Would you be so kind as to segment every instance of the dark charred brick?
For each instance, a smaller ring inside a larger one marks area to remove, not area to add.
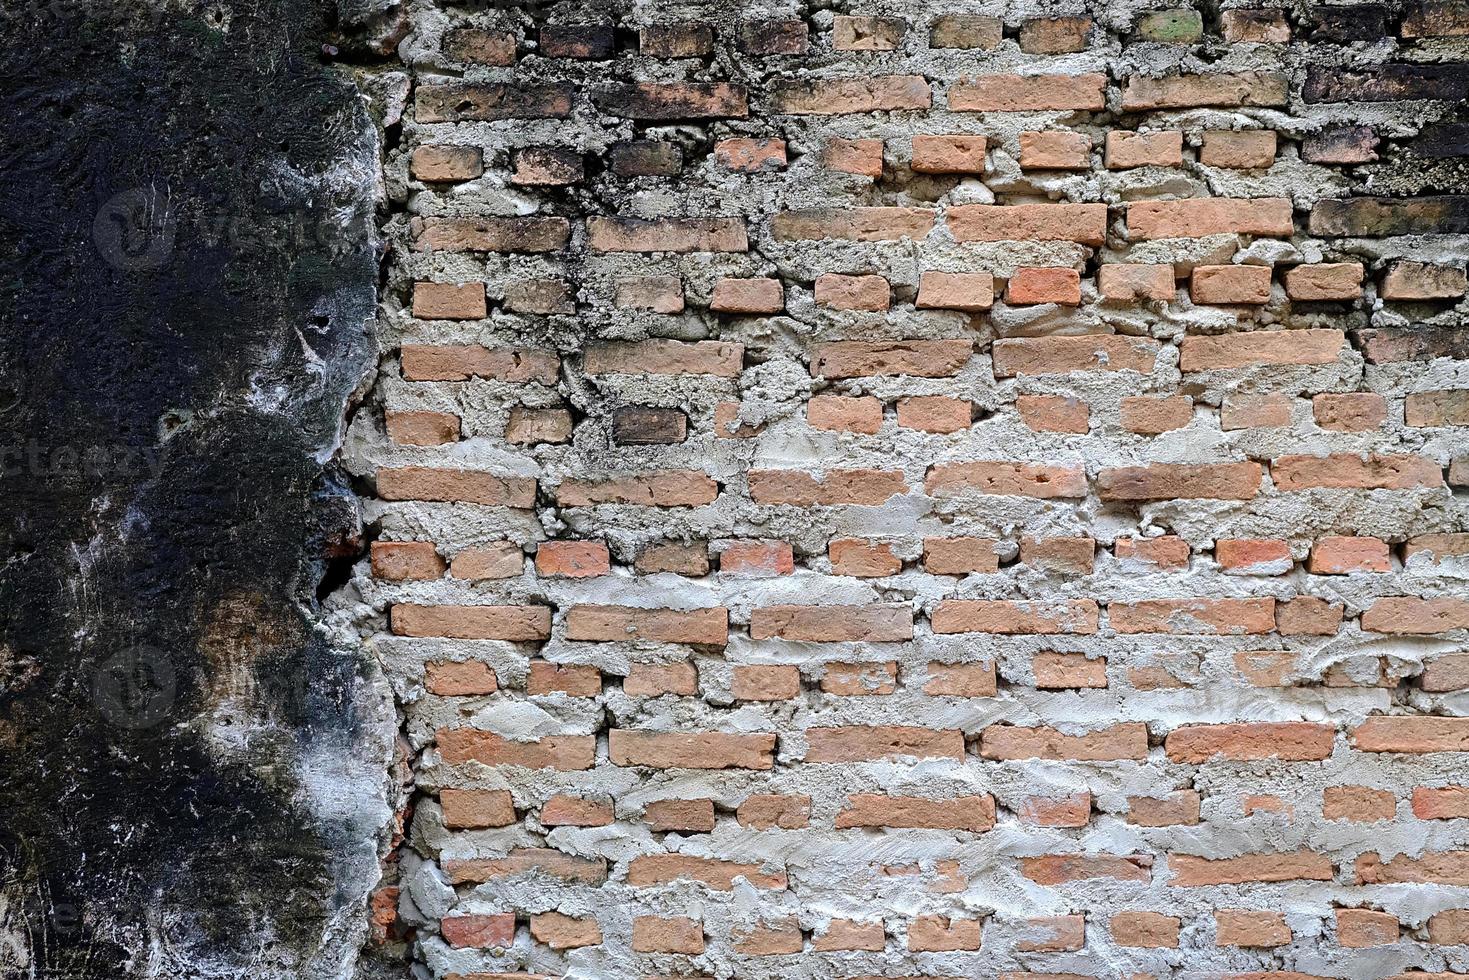
[[[1432,126],[1425,129],[1410,144],[1411,150],[1419,156],[1433,158],[1445,158],[1469,156],[1469,123],[1451,123]]]
[[[683,442],[687,434],[687,418],[680,410],[640,406],[631,406],[615,410],[613,417],[613,441],[619,445],[649,445],[672,444]]]
[[[742,24],[738,41],[739,50],[747,54],[760,56],[771,55],[799,55],[807,53],[809,42],[806,23],[801,20],[757,20]]]
[[[1331,128],[1306,138],[1302,145],[1302,158],[1308,162],[1332,164],[1355,164],[1378,160],[1376,149],[1379,139],[1371,126],[1350,126]]]
[[[616,44],[615,31],[611,25],[562,25],[543,27],[540,32],[540,52],[544,57],[590,60],[606,60],[614,56]]]
[[[731,117],[744,118],[749,114],[745,90],[742,86],[725,83],[649,83],[613,87],[593,97],[599,108],[613,115],[632,119],[665,121],[670,120]]]
[[[1469,35],[1469,4],[1458,0],[1429,0],[1408,6],[1404,11],[1399,33],[1404,38],[1459,36]]]
[[[1308,72],[1303,92],[1303,99],[1309,103],[1338,102],[1373,102],[1415,100],[1442,100],[1457,101],[1469,96],[1469,64],[1388,64],[1365,70],[1313,69]]]
[[[515,170],[511,182],[520,185],[549,186],[575,184],[584,178],[584,163],[580,154],[568,149],[549,147],[530,147],[518,151],[515,156]]]
[[[645,56],[663,58],[703,57],[713,51],[713,31],[710,26],[699,24],[646,25],[639,31],[639,52]]]
[[[1376,41],[1388,36],[1388,10],[1383,6],[1372,4],[1340,6],[1315,5],[1309,15],[1309,21],[1312,25],[1310,40],[1319,42],[1344,44],[1359,41]]]
[[[500,83],[424,85],[417,88],[415,103],[418,123],[503,120],[518,118],[564,118],[571,113],[572,86],[568,85],[531,86],[522,88]]]
[[[496,66],[514,65],[516,58],[516,38],[509,33],[466,28],[451,31],[446,34],[442,49],[446,56],[455,61]]]
[[[566,217],[534,216],[465,218],[457,217],[431,217],[414,220],[414,249],[422,251],[467,251],[543,253],[557,250],[565,246],[570,236],[570,222]]]
[[[1312,234],[1333,237],[1370,237],[1418,234],[1469,234],[1469,196],[1445,195],[1441,196],[1399,199],[1378,197],[1320,201],[1313,207],[1310,217],[1309,229]]]
[[[1442,357],[1457,359],[1469,358],[1469,326],[1418,326],[1402,328],[1372,328],[1355,331],[1354,335],[1368,362],[1377,364],[1386,363],[1427,361]]]
[[[610,168],[618,176],[627,177],[650,176],[656,177],[677,175],[681,170],[683,163],[682,151],[676,144],[662,142],[640,141],[615,144],[610,151]]]

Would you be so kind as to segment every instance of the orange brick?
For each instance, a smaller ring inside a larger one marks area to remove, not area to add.
[[[432,542],[392,542],[376,541],[371,544],[371,568],[374,577],[388,581],[431,580],[441,578],[447,567]]]
[[[1131,432],[1146,435],[1155,435],[1185,427],[1193,420],[1193,400],[1186,396],[1130,396],[1123,398],[1120,407],[1120,418],[1123,428]]]
[[[760,504],[801,506],[876,505],[908,492],[902,473],[873,470],[833,470],[817,476],[797,471],[767,470],[752,470],[746,475],[751,499]]]
[[[1294,266],[1285,272],[1284,281],[1287,294],[1293,301],[1344,301],[1359,298],[1362,294],[1363,267],[1361,263],[1344,262],[1340,263],[1323,263]]]
[[[537,605],[470,606],[397,604],[391,608],[390,618],[393,631],[396,635],[461,639],[489,639],[519,642],[541,641],[550,638],[550,607]]]
[[[1396,809],[1396,801],[1393,792],[1368,787],[1347,785],[1328,787],[1323,791],[1322,815],[1325,820],[1341,820],[1364,823],[1393,820]]]
[[[681,696],[691,696],[697,693],[697,672],[693,665],[688,663],[646,664],[630,664],[623,685],[624,692],[630,696],[643,696],[654,697],[669,694]]]
[[[492,668],[480,661],[427,661],[425,665],[425,687],[429,693],[440,696],[475,696],[493,694],[498,688],[497,678]]]
[[[886,937],[882,922],[865,922],[843,919],[833,919],[827,922],[825,933],[812,937],[813,952],[859,951],[882,952],[886,946]]]
[[[992,829],[995,824],[995,806],[993,798],[987,794],[944,799],[893,796],[881,794],[856,794],[848,796],[843,809],[836,814],[834,826],[838,829],[861,827],[900,828],[920,828],[982,832]]]
[[[801,688],[800,670],[796,667],[788,665],[738,665],[732,670],[731,692],[736,699],[743,700],[769,702],[789,701],[799,695]]]
[[[723,278],[715,284],[709,308],[716,312],[747,314],[768,313],[778,313],[784,309],[783,287],[780,280],[759,278],[747,279]]]
[[[1218,539],[1215,548],[1215,558],[1223,571],[1247,574],[1284,574],[1293,568],[1293,560],[1288,542],[1278,539]]]
[[[439,346],[405,345],[400,348],[403,378],[410,381],[466,381],[476,377],[517,383],[536,382],[547,385],[554,385],[558,382],[560,362],[558,355],[548,351],[520,349],[490,349],[476,345]]]
[[[565,479],[556,490],[556,502],[563,507],[593,506],[607,504],[665,507],[696,506],[712,503],[718,497],[718,485],[701,471],[662,471],[605,479]]]
[[[1307,565],[1308,571],[1313,574],[1347,574],[1355,572],[1387,572],[1392,570],[1388,544],[1380,539],[1372,537],[1351,537],[1333,536],[1320,539],[1313,545]]]
[[[573,697],[595,697],[601,694],[601,672],[597,667],[586,665],[563,665],[533,659],[529,665],[527,693],[533,696],[560,693]]]
[[[644,809],[644,822],[655,832],[705,833],[713,831],[715,824],[714,801],[706,799],[670,799],[651,802]]]
[[[604,939],[601,930],[594,917],[576,918],[552,911],[531,915],[529,922],[530,933],[535,941],[558,950],[600,945]]]
[[[439,797],[446,827],[452,829],[478,829],[507,826],[515,823],[517,818],[512,796],[508,790],[471,790],[446,787],[440,790]]]
[[[971,204],[951,206],[947,212],[948,227],[956,240],[961,242],[1036,241],[1067,241],[1099,246],[1105,242],[1108,222],[1107,206],[1103,204],[1030,204],[996,205]]]
[[[1338,944],[1348,948],[1363,948],[1397,943],[1400,937],[1400,924],[1396,917],[1389,913],[1366,909],[1350,908],[1339,908],[1334,910]]]
[[[1175,278],[1172,266],[1164,264],[1143,264],[1107,263],[1100,266],[1098,272],[1098,287],[1103,299],[1112,302],[1128,303],[1149,300],[1165,302],[1173,300],[1175,296]]]
[[[974,697],[994,697],[997,691],[996,675],[993,663],[983,664],[947,664],[932,662],[927,665],[928,678],[923,687],[923,693],[932,696]]]
[[[721,167],[738,172],[753,173],[783,169],[787,162],[786,141],[779,139],[727,138],[717,142],[714,149],[715,159]]]
[[[1235,599],[1181,598],[1142,600],[1132,603],[1113,603],[1108,606],[1109,624],[1119,634],[1151,633],[1234,635],[1270,633],[1275,627],[1274,610],[1275,599]]]
[[[1215,913],[1216,945],[1255,948],[1270,948],[1289,944],[1293,936],[1281,913],[1272,911],[1230,910],[1222,909]]]
[[[909,375],[919,377],[950,377],[959,373],[968,363],[973,353],[973,342],[968,340],[905,340],[901,341],[840,341],[815,344],[812,349],[810,371],[813,376],[834,379],[897,375]]]
[[[1346,342],[1344,334],[1339,330],[1311,328],[1298,330],[1256,331],[1218,336],[1193,336],[1184,338],[1181,347],[1180,367],[1186,372],[1243,368],[1259,365],[1288,364],[1306,365],[1317,364],[1335,364]]]
[[[1123,87],[1122,106],[1124,112],[1201,107],[1285,106],[1288,94],[1288,83],[1285,75],[1273,72],[1216,73],[1152,77],[1136,75],[1127,78]]]
[[[876,275],[846,275],[827,273],[818,277],[814,285],[815,299],[818,304],[841,310],[886,311],[890,304],[890,285],[884,277]]]
[[[1231,858],[1209,859],[1187,855],[1169,854],[1168,864],[1173,876],[1172,883],[1175,887],[1198,887],[1214,885],[1279,882],[1300,880],[1329,881],[1335,876],[1330,857],[1304,850],[1294,852],[1249,854]]]
[[[1019,135],[1021,170],[1091,170],[1091,139],[1084,134],[1059,131],[1024,132]]]
[[[876,179],[882,177],[884,144],[880,139],[851,139],[832,138],[825,145],[822,152],[823,165],[832,170]]]
[[[1165,535],[1152,538],[1119,538],[1114,545],[1114,554],[1119,562],[1134,562],[1169,569],[1188,568],[1190,553],[1189,544],[1176,536]]]
[[[519,576],[523,570],[525,556],[521,548],[512,542],[494,542],[484,545],[466,547],[455,555],[450,566],[450,574],[455,578],[475,581],[510,578]]]
[[[730,542],[719,555],[719,567],[721,574],[754,575],[779,575],[790,574],[794,568],[792,548],[787,542],[742,541]]]
[[[1179,935],[1181,920],[1177,917],[1154,912],[1131,911],[1114,913],[1109,920],[1109,929],[1114,941],[1120,946],[1126,948],[1177,948],[1179,944]]]
[[[1147,729],[1140,723],[1123,723],[1077,735],[1067,735],[1049,727],[1030,728],[1008,725],[991,725],[982,731],[981,756],[986,759],[1007,760],[1043,759],[1093,762],[1146,759],[1148,751]]]
[[[1176,131],[1145,133],[1117,130],[1111,130],[1106,135],[1104,162],[1107,169],[1127,169],[1148,166],[1174,167],[1182,165],[1182,133]]]
[[[1081,301],[1080,275],[1075,269],[1046,267],[1023,267],[1015,270],[1008,282],[1006,290],[1006,303],[1013,305],[1051,303],[1063,305],[1079,305]]]
[[[949,109],[956,111],[1002,112],[1066,110],[1101,111],[1105,106],[1106,76],[1101,74],[1067,74],[1033,75],[998,74],[958,80],[949,85]]]
[[[1437,461],[1428,457],[1409,455],[1361,455],[1346,453],[1323,456],[1282,456],[1271,462],[1270,475],[1278,490],[1291,491],[1315,488],[1356,489],[1403,489],[1441,487],[1444,482],[1441,468]]]
[[[1127,205],[1128,236],[1132,241],[1171,238],[1195,238],[1221,234],[1244,234],[1260,236],[1290,236],[1294,231],[1291,201],[1283,198],[1238,199],[1218,198],[1192,198],[1183,200],[1134,202]]]
[[[1159,346],[1157,342],[1149,339],[1112,335],[1088,335],[1027,338],[1005,338],[994,341],[992,352],[995,377],[1002,378],[1023,375],[1065,374],[1074,371],[1118,371],[1127,370],[1150,374],[1153,370]]]
[[[736,813],[737,820],[742,827],[764,830],[773,829],[801,829],[808,825],[811,812],[811,797],[800,794],[753,794],[739,804]]]
[[[774,734],[726,734],[710,732],[700,733],[668,733],[612,729],[609,733],[609,759],[615,766],[646,766],[652,768],[726,769],[731,768],[766,770],[771,769],[775,740]]]
[[[538,576],[581,578],[607,574],[610,569],[610,555],[606,544],[598,541],[547,541],[540,544],[536,553],[536,567]]]
[[[805,731],[808,747],[805,759],[806,763],[844,763],[879,760],[894,757],[947,758],[961,761],[964,757],[964,734],[957,730],[939,730],[910,726],[843,726],[812,728]]]
[[[1039,464],[1004,462],[971,462],[938,465],[931,467],[925,478],[924,489],[928,495],[936,497],[953,497],[974,493],[1031,497],[1037,499],[1080,498],[1087,494],[1085,471],[1079,466],[1054,466]]]
[[[1331,754],[1335,737],[1335,728],[1329,725],[1300,722],[1256,723],[1193,725],[1174,729],[1165,739],[1165,750],[1171,761],[1198,764],[1219,758],[1233,760],[1278,759],[1284,761],[1322,760]]]
[[[509,949],[513,943],[515,930],[515,916],[511,913],[489,915],[468,914],[445,917],[440,920],[440,932],[446,944],[457,949]]]
[[[536,769],[554,769],[562,771],[578,771],[592,768],[596,750],[596,737],[575,735],[549,736],[526,742],[513,741],[486,731],[469,728],[440,728],[436,735],[439,751],[444,761],[451,765],[472,761],[491,766],[519,766]]]
[[[432,320],[481,319],[487,316],[487,305],[484,285],[480,283],[454,284],[426,282],[418,282],[414,284],[412,313],[415,318]]]
[[[1179,499],[1225,499],[1248,500],[1258,495],[1262,468],[1257,462],[1209,464],[1153,464],[1146,466],[1101,469],[1097,483],[1101,499],[1141,501]]]
[[[902,560],[894,555],[890,545],[858,539],[834,539],[829,544],[828,548],[833,574],[857,577],[883,577],[897,574],[902,568]]]
[[[932,91],[926,79],[916,75],[872,76],[860,78],[829,78],[814,82],[787,82],[778,88],[775,97],[776,112],[798,115],[836,115],[929,108],[932,103]]]
[[[750,616],[750,635],[753,640],[782,639],[806,642],[901,642],[913,638],[913,615],[911,607],[901,603],[863,605],[825,605],[817,606],[787,605],[760,607],[752,610]]]
[[[455,442],[460,438],[461,419],[452,413],[421,410],[408,411],[389,411],[384,414],[385,427],[390,440],[401,445],[435,446]]]
[[[1128,823],[1146,827],[1156,827],[1182,825],[1197,825],[1200,821],[1201,802],[1199,794],[1193,790],[1178,790],[1161,797],[1128,796]]]
[[[982,136],[952,135],[943,136],[915,135],[912,141],[911,169],[916,173],[947,174],[981,174],[985,168],[986,138]]]
[[[564,826],[597,827],[610,825],[615,819],[613,804],[605,800],[581,798],[563,794],[556,794],[546,800],[541,809],[539,819],[543,826]]]
[[[728,612],[723,606],[686,611],[589,604],[571,605],[566,615],[566,638],[570,640],[601,642],[626,642],[635,641],[724,646],[728,637]]]
[[[908,949],[912,952],[942,952],[979,950],[983,928],[983,919],[954,919],[940,915],[920,915],[909,923],[907,938]]]
[[[632,947],[635,953],[672,953],[690,955],[703,954],[705,943],[702,926],[698,921],[685,917],[636,916],[633,920]]]
[[[897,405],[897,420],[899,427],[944,434],[966,430],[972,423],[972,407],[970,403],[961,399],[944,396],[919,396],[901,399]]]
[[[1103,688],[1108,686],[1106,671],[1106,659],[1102,657],[1090,659],[1084,654],[1041,652],[1033,657],[1033,671],[1036,688],[1057,690],[1070,689]]]
[[[953,309],[970,312],[978,312],[992,307],[994,295],[994,279],[990,273],[952,273],[935,271],[922,273],[915,306],[920,309]]]
[[[931,613],[932,630],[938,634],[961,633],[1032,634],[1039,635],[1068,634],[1089,635],[1096,632],[1098,623],[1098,606],[1091,599],[1031,601],[1019,600],[962,600],[948,599],[940,602]]]
[[[883,415],[882,403],[872,396],[850,397],[826,395],[818,395],[811,398],[807,405],[808,424],[813,428],[825,430],[854,432],[870,434],[876,433],[882,427]]]
[[[926,571],[935,574],[950,574],[963,575],[975,573],[992,573],[998,571],[998,557],[995,551],[995,539],[971,537],[953,538],[925,538],[923,560]]]
[[[1271,269],[1263,266],[1231,265],[1215,266],[1198,266],[1194,268],[1190,282],[1190,296],[1196,304],[1264,304],[1269,302],[1271,289]]]
[[[1100,879],[1113,879],[1126,882],[1147,883],[1151,881],[1152,856],[1148,855],[1129,856],[1105,854],[1053,854],[1044,856],[1020,858],[1021,874],[1040,885],[1052,886],[1070,882]]]
[[[1206,166],[1236,169],[1267,169],[1273,165],[1277,147],[1277,134],[1272,130],[1224,131],[1205,131],[1199,161]]]
[[[1043,571],[1060,574],[1087,575],[1093,572],[1096,541],[1089,537],[1071,537],[1035,538],[1027,536],[1022,539],[1020,547],[1020,561],[1024,564]]]
[[[1038,826],[1068,828],[1082,828],[1089,822],[1092,801],[1090,792],[1084,791],[1060,797],[1025,797],[1014,810],[1022,823]]]

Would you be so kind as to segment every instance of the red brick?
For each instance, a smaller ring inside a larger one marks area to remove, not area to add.
[[[1364,458],[1353,454],[1342,453],[1325,456],[1282,456],[1271,462],[1270,475],[1278,490],[1292,491],[1316,488],[1355,489],[1404,489],[1441,487],[1444,483],[1441,468],[1435,460],[1420,456],[1406,455],[1375,455]]]
[[[711,732],[691,732],[669,733],[612,729],[609,733],[609,759],[614,766],[645,766],[656,769],[683,768],[716,770],[730,768],[765,770],[771,769],[776,737],[772,734],[726,734]]]
[[[1148,240],[1170,238],[1196,238],[1222,234],[1243,234],[1261,236],[1290,236],[1294,231],[1291,202],[1284,198],[1264,198],[1248,200],[1221,198],[1191,198],[1182,200],[1133,202],[1127,205],[1128,237],[1132,240]]]
[[[843,809],[836,814],[834,825],[836,829],[855,828],[921,828],[975,832],[989,831],[995,824],[995,806],[993,798],[987,794],[946,799],[934,799],[876,794],[855,794],[847,797]]]
[[[772,470],[752,470],[746,475],[751,499],[762,505],[819,506],[862,505],[874,506],[908,492],[902,473],[876,470],[832,470],[817,476],[798,471]]]
[[[992,355],[996,379],[1024,375],[1066,374],[1075,371],[1116,371],[1129,370],[1149,375],[1153,370],[1159,346],[1157,342],[1149,339],[1105,334],[1096,335],[998,339],[994,342]]]
[[[1075,269],[1044,267],[1023,267],[1015,270],[1008,282],[1006,290],[1006,303],[1012,305],[1051,303],[1065,305],[1079,305],[1081,300],[1080,275]]]
[[[466,381],[476,377],[509,382],[536,382],[547,385],[555,385],[559,377],[560,359],[554,352],[522,349],[489,349],[478,345],[450,346],[404,345],[400,351],[404,379],[411,381]]]
[[[961,399],[944,396],[918,396],[900,399],[896,411],[898,425],[903,428],[914,429],[927,432],[944,434],[967,430],[972,423],[972,407],[970,403]]]
[[[514,741],[490,732],[469,728],[440,728],[436,734],[439,751],[444,761],[451,765],[472,761],[491,766],[519,766],[536,769],[554,769],[562,771],[577,771],[593,768],[597,737],[576,735],[548,736],[526,742]]]
[[[1083,401],[1074,397],[1054,395],[1021,395],[1016,398],[1017,413],[1026,426],[1035,431],[1083,434],[1089,431],[1089,406]]]
[[[905,340],[901,341],[839,341],[816,344],[812,348],[810,369],[813,376],[834,379],[896,375],[909,375],[917,377],[952,377],[965,367],[973,353],[973,343],[968,340]]]
[[[880,760],[894,757],[947,758],[962,761],[965,753],[963,732],[956,730],[943,731],[911,726],[845,726],[812,728],[805,730],[808,747],[805,759],[806,763],[843,763]]]
[[[986,759],[1011,760],[1042,759],[1093,762],[1146,759],[1148,754],[1148,739],[1146,727],[1140,723],[1128,722],[1090,731],[1080,735],[1066,734],[1050,727],[1027,728],[1010,725],[991,725],[982,731],[981,757]]]
[[[690,471],[661,471],[605,480],[565,479],[556,492],[557,503],[562,507],[593,506],[603,504],[618,504],[661,507],[696,506],[712,503],[718,496],[718,485],[703,473]]]
[[[752,639],[782,639],[807,642],[898,642],[911,640],[913,635],[913,616],[910,606],[895,603],[860,606],[806,606],[792,605],[761,607],[752,610],[750,616],[750,635]]]
[[[847,275],[827,273],[818,277],[814,285],[814,295],[818,304],[841,310],[886,312],[890,303],[890,285],[884,277],[876,275]]]
[[[601,642],[624,642],[633,641],[724,646],[728,637],[728,612],[723,606],[685,611],[605,605],[580,604],[571,606],[566,615],[566,638],[570,640]]]
[[[607,574],[610,569],[610,556],[606,543],[595,541],[546,541],[539,545],[536,554],[537,575],[577,578]]]
[[[1119,130],[1111,130],[1106,135],[1104,159],[1107,169],[1127,169],[1148,166],[1173,167],[1182,165],[1182,133],[1175,131],[1144,133]]]
[[[1109,625],[1117,632],[1123,634],[1152,633],[1170,633],[1178,635],[1240,635],[1269,633],[1275,628],[1274,609],[1275,600],[1270,598],[1232,599],[1182,598],[1141,600],[1134,603],[1113,603],[1108,606]]]
[[[1289,543],[1279,539],[1221,539],[1216,540],[1215,558],[1221,569],[1227,572],[1250,574],[1283,574],[1291,570],[1294,564]]]
[[[489,639],[522,642],[542,641],[550,637],[551,607],[536,605],[476,605],[470,606],[397,604],[391,608],[392,631],[399,636],[442,637],[456,639]]]
[[[1270,299],[1272,277],[1270,268],[1261,266],[1235,265],[1219,266],[1198,266],[1194,268],[1190,282],[1190,295],[1195,304],[1266,304]]]
[[[863,78],[830,78],[815,82],[785,82],[777,89],[774,102],[777,112],[796,115],[836,115],[929,108],[932,103],[932,93],[928,82],[918,74],[892,76],[871,76]]]
[[[1059,74],[1023,76],[1014,74],[995,74],[957,80],[950,85],[948,98],[949,108],[956,111],[1005,112],[1063,110],[1081,110],[1098,111],[1105,108],[1106,76],[1101,74]]]
[[[1255,723],[1192,725],[1174,729],[1165,737],[1165,750],[1171,761],[1197,764],[1220,758],[1235,761],[1269,759],[1288,761],[1322,760],[1331,755],[1336,730],[1330,725],[1296,722],[1284,723]]]
[[[1067,241],[1096,246],[1105,243],[1108,221],[1107,206],[1103,204],[1029,204],[995,205],[971,204],[951,206],[947,211],[947,224],[954,238],[959,242],[1038,241]]]
[[[912,140],[911,169],[916,173],[945,174],[979,174],[985,171],[986,138],[982,136],[956,135],[915,135]]]
[[[593,252],[606,253],[645,252],[744,252],[749,249],[744,219],[729,217],[661,219],[651,220],[628,218],[590,217],[587,223],[589,246]]]
[[[872,396],[851,397],[822,395],[812,397],[807,404],[807,419],[810,426],[816,429],[874,434],[881,428],[883,419],[882,403]]]
[[[925,478],[924,488],[927,495],[943,498],[978,493],[990,495],[1024,496],[1039,499],[1079,498],[1087,495],[1086,475],[1080,466],[1061,466],[1000,461],[942,464],[931,467]]]
[[[714,149],[715,159],[721,167],[738,172],[754,173],[784,169],[787,162],[786,141],[778,139],[728,138],[717,142]]]
[[[1094,600],[966,600],[948,599],[940,602],[931,613],[932,630],[938,634],[959,633],[1031,634],[1039,635],[1070,634],[1090,635],[1097,631],[1098,608]]]
[[[1318,540],[1313,546],[1307,565],[1308,571],[1313,574],[1347,574],[1355,572],[1387,572],[1391,570],[1391,562],[1387,543],[1378,538],[1330,536]]]
[[[1249,500],[1258,495],[1262,466],[1252,462],[1207,464],[1164,464],[1102,469],[1098,476],[1098,489],[1102,500],[1141,501],[1180,499],[1210,499]]]
[[[445,942],[453,948],[489,949],[493,948],[508,949],[513,944],[515,929],[515,915],[511,913],[489,915],[467,914],[445,917],[440,920],[440,932]]]

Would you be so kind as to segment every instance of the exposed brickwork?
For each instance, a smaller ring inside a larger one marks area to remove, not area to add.
[[[1459,976],[1469,965],[1468,593],[1469,339],[1466,310],[1469,9],[1457,0],[1408,5],[944,8],[912,1],[840,8],[553,4],[541,20],[465,4],[418,5],[400,54],[414,86],[386,179],[395,201],[382,374],[346,441],[378,539],[356,582],[374,616],[367,624],[401,698],[418,777],[399,908],[433,977],[1324,977]]]

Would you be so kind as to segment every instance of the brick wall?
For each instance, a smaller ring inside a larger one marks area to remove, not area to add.
[[[554,4],[529,11],[421,4],[379,88],[403,99],[388,117],[389,255],[380,376],[345,443],[377,537],[355,581],[366,627],[398,694],[416,779],[378,917],[384,934],[436,977],[1381,977],[1469,970],[1469,505],[1469,334],[1464,321],[1469,232],[1469,8],[1461,2],[1258,7],[964,7],[894,0],[845,8]]]

